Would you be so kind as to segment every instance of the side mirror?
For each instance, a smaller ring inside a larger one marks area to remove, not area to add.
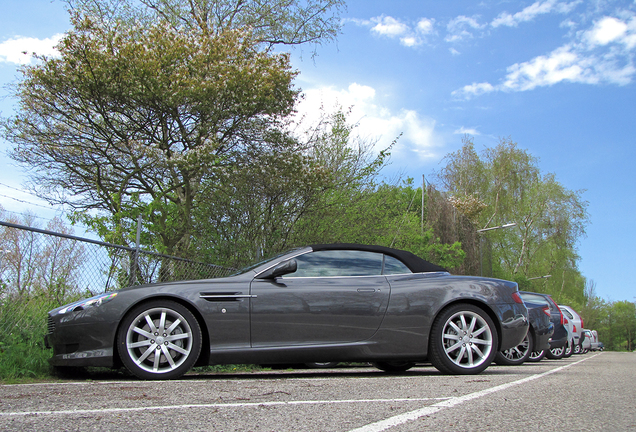
[[[256,276],[257,279],[274,279],[281,276],[295,272],[297,269],[297,261],[294,259],[292,259],[279,263],[279,264]]]

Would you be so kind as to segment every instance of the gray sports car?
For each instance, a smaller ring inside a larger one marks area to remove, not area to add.
[[[294,250],[246,269],[230,277],[146,285],[109,292],[49,311],[46,345],[53,349],[52,365],[57,367],[78,366],[125,367],[137,377],[145,379],[170,379],[179,377],[196,365],[221,364],[262,364],[324,362],[371,362],[385,371],[405,371],[416,362],[429,361],[444,374],[477,374],[487,368],[497,352],[516,346],[522,341],[528,330],[527,310],[513,282],[487,278],[451,275],[447,271],[408,252],[384,247],[349,244],[311,246]]]

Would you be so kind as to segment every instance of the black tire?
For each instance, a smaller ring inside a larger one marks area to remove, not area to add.
[[[558,348],[554,348],[547,350],[545,354],[546,358],[556,360],[561,359],[564,357],[565,351],[565,347],[562,347]]]
[[[470,304],[457,304],[443,310],[436,318],[431,329],[429,345],[429,360],[441,373],[463,375],[477,374],[486,369],[492,362],[498,350],[498,339],[497,328],[489,315],[480,308]]]
[[[574,347],[573,353],[576,354],[581,354],[582,348],[580,342],[579,344],[575,344]]]
[[[129,312],[122,321],[118,333],[118,352],[125,367],[134,375],[143,379],[174,379],[180,377],[192,368],[199,356],[202,343],[200,326],[193,314],[185,307],[175,302],[167,300],[154,300],[140,305]],[[156,355],[159,350],[160,354]]]
[[[372,364],[379,369],[386,372],[403,372],[408,370],[412,368],[415,364],[414,362],[404,361],[391,361],[387,362],[376,362]]]
[[[574,351],[574,343],[573,339],[569,339],[567,344],[564,350],[564,354],[563,358],[567,358],[571,357]]]
[[[503,351],[498,351],[493,361],[499,365],[521,365],[528,359],[531,353],[531,348],[534,344],[534,338],[531,331],[528,332],[522,342],[517,346]]]
[[[541,350],[543,351],[533,351],[528,359],[528,361],[533,362],[538,362],[542,360],[545,356],[546,352],[546,350]]]

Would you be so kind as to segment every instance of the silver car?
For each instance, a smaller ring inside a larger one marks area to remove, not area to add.
[[[572,340],[573,352],[578,355],[581,351],[581,337],[583,329],[583,321],[579,314],[575,310],[568,306],[564,305],[559,305],[559,307],[568,320],[572,325]]]

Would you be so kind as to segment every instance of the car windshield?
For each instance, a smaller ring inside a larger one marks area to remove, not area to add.
[[[301,250],[303,248],[293,248],[295,249],[288,250],[284,252],[276,254],[260,261],[243,268],[236,272],[230,276],[234,276],[244,274],[262,265],[275,260],[282,256],[290,253],[297,250]]]

